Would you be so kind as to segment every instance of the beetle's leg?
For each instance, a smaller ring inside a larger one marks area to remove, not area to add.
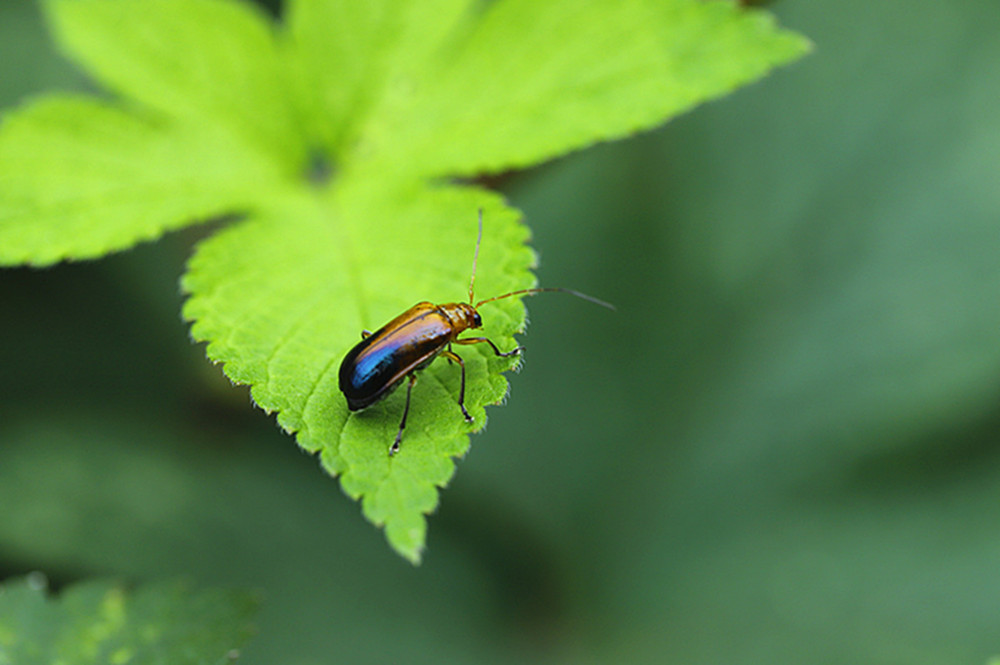
[[[518,355],[526,347],[519,346],[508,352],[501,352],[493,342],[487,338],[483,337],[469,337],[471,338],[458,339],[454,340],[454,343],[459,344],[468,344],[487,343],[493,350],[496,355],[502,357],[508,357]]]
[[[361,333],[362,339],[365,339],[372,334],[371,331],[363,329]]]
[[[399,450],[404,428],[405,428],[407,417],[410,406],[410,401],[412,388],[417,378],[415,373],[410,373],[407,390],[406,401],[403,413],[395,440],[389,451],[389,455],[392,456]]]
[[[468,412],[464,404],[465,389],[466,381],[466,375],[464,362],[461,357],[456,354],[449,349],[442,352],[442,355],[450,361],[455,361],[460,365],[461,371],[460,393],[458,402],[464,416],[466,422],[472,422],[473,418]]]

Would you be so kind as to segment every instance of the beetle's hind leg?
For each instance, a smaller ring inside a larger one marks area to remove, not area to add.
[[[412,388],[417,378],[415,373],[411,373],[409,376],[405,406],[396,437],[389,451],[389,456],[393,456],[400,449],[400,445],[407,418],[408,413],[410,406],[411,394]]]
[[[472,422],[473,418],[468,412],[464,404],[465,389],[466,383],[466,374],[464,362],[461,357],[452,351],[449,344],[449,349],[442,351],[442,355],[450,361],[457,362],[461,369],[460,393],[458,402],[466,422]]]

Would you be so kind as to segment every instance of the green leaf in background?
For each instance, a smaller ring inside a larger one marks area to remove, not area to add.
[[[345,160],[375,161],[381,169],[398,169],[426,176],[471,175],[527,166],[603,140],[619,138],[659,124],[696,104],[731,91],[802,55],[808,46],[801,37],[777,30],[767,14],[743,12],[731,3],[684,0],[580,3],[573,0],[508,0],[491,4],[489,10],[475,16],[468,0],[438,0],[421,4],[383,0],[352,9],[355,3],[306,0],[292,4],[290,24],[303,66],[303,85],[313,91],[311,116],[325,120],[352,104],[359,112],[326,134],[330,152]],[[364,47],[377,45],[371,58],[357,60],[357,49],[344,52],[330,46],[331,34],[349,34]]]
[[[702,101],[717,97],[806,52],[806,41],[778,29],[767,16],[726,3],[691,0],[574,3],[507,0],[486,5],[468,0],[354,2],[299,0],[290,2],[288,25],[274,27],[262,14],[234,0],[48,0],[51,20],[62,47],[121,101],[50,97],[28,104],[4,121],[0,138],[0,263],[43,263],[97,256],[204,219],[234,214],[242,219],[200,246],[184,280],[193,334],[234,381],[251,384],[254,398],[334,474],[401,554],[417,562],[425,540],[425,519],[468,445],[467,432],[485,424],[484,406],[498,402],[508,389],[501,373],[513,365],[476,348],[462,350],[469,366],[468,406],[477,420],[471,427],[457,415],[457,371],[438,362],[414,391],[412,418],[401,452],[390,460],[386,452],[401,410],[400,394],[361,413],[349,414],[335,381],[339,361],[365,328],[374,329],[419,300],[462,301],[468,281],[477,207],[487,211],[478,287],[483,297],[534,285],[532,253],[523,245],[529,233],[499,198],[475,187],[440,184],[439,179],[521,167],[657,125]],[[524,307],[512,300],[488,305],[485,333],[508,349],[524,323]]]
[[[149,584],[133,590],[127,590],[112,582],[98,581],[76,584],[61,592],[58,599],[46,598],[44,577],[36,574],[23,578],[5,581],[0,587],[0,663],[7,665],[70,665],[98,663],[107,664],[220,665],[234,661],[239,654],[238,649],[253,633],[249,620],[256,613],[257,601],[248,594],[214,590],[195,592],[178,583]]]
[[[166,231],[243,209],[251,197],[272,188],[280,175],[279,169],[234,136],[194,122],[165,123],[148,114],[139,114],[97,99],[54,95],[39,99],[4,117],[0,142],[0,263],[46,265],[65,259],[93,258],[159,236]]]

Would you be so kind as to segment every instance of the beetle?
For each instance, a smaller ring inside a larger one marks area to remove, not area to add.
[[[469,289],[469,302],[437,304],[425,301],[417,303],[374,332],[362,331],[362,340],[345,355],[339,370],[339,387],[345,396],[350,412],[362,410],[382,400],[395,390],[404,380],[408,380],[405,406],[395,439],[389,449],[390,457],[398,452],[409,412],[411,393],[419,371],[441,356],[459,365],[461,376],[458,404],[467,423],[474,421],[464,404],[466,382],[465,363],[452,349],[452,345],[488,344],[497,357],[510,357],[520,354],[525,348],[520,346],[505,352],[500,350],[494,342],[485,337],[457,337],[465,330],[482,328],[482,319],[478,309],[481,305],[508,297],[554,291],[567,293],[614,310],[610,304],[579,292],[563,288],[535,288],[518,290],[476,302],[474,296],[475,277],[483,226],[482,213],[480,208],[478,234]]]

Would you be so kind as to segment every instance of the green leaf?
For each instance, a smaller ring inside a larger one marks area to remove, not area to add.
[[[193,592],[180,583],[154,583],[129,591],[112,582],[96,581],[77,584],[63,591],[58,600],[46,598],[44,578],[36,574],[26,578],[9,580],[0,585],[0,664],[11,665],[160,663],[172,665],[218,663],[230,663],[239,655],[237,650],[252,634],[250,619],[256,612],[257,600],[247,593],[215,590]]]
[[[476,423],[465,424],[457,407],[459,372],[440,360],[420,373],[401,454],[386,456],[402,411],[402,391],[363,411],[349,415],[336,381],[340,360],[365,327],[373,330],[418,301],[451,302],[465,300],[479,207],[487,213],[477,285],[483,297],[532,286],[533,253],[523,245],[529,233],[498,197],[470,186],[441,185],[437,179],[529,165],[594,143],[654,126],[704,100],[721,95],[806,51],[803,39],[778,30],[766,16],[722,2],[643,0],[579,3],[504,0],[486,5],[468,0],[292,1],[286,28],[276,31],[261,14],[237,0],[48,0],[54,31],[68,54],[122,99],[116,103],[54,97],[30,104],[5,120],[0,138],[0,263],[42,263],[97,256],[199,220],[234,214],[242,219],[200,246],[184,279],[193,334],[234,381],[251,385],[254,399],[321,460],[401,554],[417,562],[425,540],[427,514],[468,446],[467,432],[485,424],[484,406],[502,400],[512,363],[476,346],[460,350],[468,368],[467,403]],[[513,298],[484,307],[485,335],[509,349],[524,322],[524,308]]]
[[[108,88],[169,118],[190,118],[199,124],[213,124],[223,133],[235,133],[277,161],[295,166],[304,156],[304,141],[298,129],[291,96],[284,91],[285,83],[272,26],[253,3],[219,0],[48,0],[47,5],[56,37],[67,53]]]
[[[91,258],[160,236],[166,231],[248,207],[280,183],[281,171],[232,135],[193,122],[169,124],[95,99],[50,95],[4,117],[0,139],[0,264],[30,263],[43,266],[68,258]]]
[[[434,77],[443,44],[467,33],[470,14],[477,3],[467,0],[425,0],[421,2],[402,2],[398,0],[371,0],[361,3],[344,0],[297,0],[289,4],[288,30],[291,36],[290,57],[297,93],[309,112],[306,117],[313,122],[312,133],[338,162],[350,159],[361,134],[370,134],[374,128],[370,119],[371,113],[394,91],[405,95],[413,80]]]
[[[325,469],[340,477],[345,491],[354,498],[363,498],[364,513],[374,523],[385,526],[390,542],[407,557],[416,560],[427,530],[423,516],[437,505],[436,487],[445,485],[454,471],[452,457],[464,454],[468,447],[467,431],[485,424],[484,406],[503,399],[508,382],[498,373],[511,367],[514,360],[496,358],[487,347],[463,347],[468,383],[466,404],[476,424],[466,425],[457,406],[460,372],[441,359],[423,371],[414,393],[402,451],[390,459],[387,454],[402,412],[403,392],[352,416],[338,388],[339,361],[360,339],[361,329],[373,330],[421,299],[447,303],[466,299],[477,228],[475,217],[468,212],[484,207],[485,222],[477,282],[478,294],[489,296],[531,286],[533,254],[522,244],[528,232],[495,195],[468,187],[427,189],[417,184],[386,189],[366,179],[344,181],[327,196],[288,197],[277,209],[220,233],[200,246],[182,283],[191,295],[184,309],[195,339],[209,341],[208,355],[224,364],[228,377],[251,386],[255,402],[267,411],[277,411],[279,423],[310,452],[319,452]],[[524,308],[510,298],[483,307],[484,334],[506,349],[514,346],[513,333],[523,327]],[[451,220],[467,217],[464,229],[455,231]]]
[[[627,136],[764,75],[772,67],[800,57],[809,46],[801,37],[777,30],[767,15],[742,10],[732,3],[683,0],[635,0],[627,3],[517,0],[490,3],[486,9],[475,3],[440,0],[410,10],[410,3],[380,2],[381,10],[359,17],[340,2],[305,1],[293,5],[292,30],[309,56],[299,59],[313,66],[302,74],[320,107],[314,112],[325,119],[351,103],[368,116],[351,118],[351,127],[332,132],[335,152],[349,159],[375,160],[382,169],[398,169],[427,176],[471,174],[526,166],[599,141]],[[329,48],[329,34],[354,34],[358,42],[377,44],[373,58],[359,61]],[[408,8],[405,17],[384,8],[401,4]]]

